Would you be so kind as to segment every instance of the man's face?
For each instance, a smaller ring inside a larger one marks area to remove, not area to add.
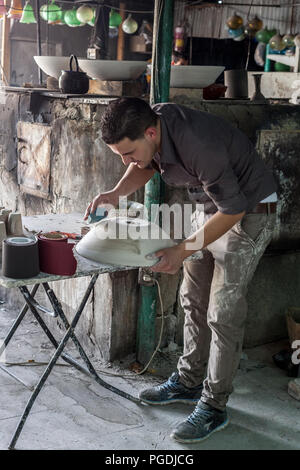
[[[157,132],[156,128],[150,128],[145,130],[144,137],[135,140],[131,140],[126,137],[116,144],[111,144],[107,146],[116,154],[120,156],[124,165],[128,165],[132,163],[138,166],[138,168],[143,169],[147,167],[150,163],[152,159],[158,148],[157,141]]]

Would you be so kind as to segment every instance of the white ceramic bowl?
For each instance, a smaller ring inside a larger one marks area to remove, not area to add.
[[[96,79],[114,81],[118,81],[133,80],[137,78],[145,71],[148,62],[142,61],[128,61],[106,60],[79,59],[79,65],[82,70],[87,73],[90,78]]]
[[[120,266],[134,266],[138,267],[147,266],[152,266],[158,262],[158,258],[147,259],[146,256],[162,249],[176,245],[160,227],[143,219],[122,217],[113,217],[104,219],[94,225],[91,229],[75,247],[76,252],[83,257],[102,264],[108,264]]]
[[[34,56],[35,61],[39,67],[44,73],[57,79],[59,79],[62,70],[70,70],[69,62],[70,64],[70,57],[50,56]],[[72,64],[73,70],[76,70],[76,65],[74,59]]]
[[[175,88],[204,88],[214,83],[220,74],[224,71],[225,67],[221,66],[196,66],[171,66],[170,87]]]

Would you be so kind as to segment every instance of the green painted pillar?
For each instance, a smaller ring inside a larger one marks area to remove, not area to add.
[[[152,63],[152,68],[150,104],[169,101],[169,91],[173,35],[174,0],[155,0]],[[141,285],[141,294],[140,307],[138,320],[137,343],[137,358],[142,364],[146,364],[150,358],[156,346],[155,341],[155,322],[157,306],[157,286],[145,286]],[[162,181],[160,176],[157,172],[146,185],[145,190],[144,203],[147,208],[149,216],[151,213],[151,204],[160,204],[162,192]]]
[[[266,72],[270,72],[272,68],[271,61],[271,60],[267,58],[267,56],[270,52],[270,48],[269,44],[266,45],[265,58],[265,62],[264,71]]]

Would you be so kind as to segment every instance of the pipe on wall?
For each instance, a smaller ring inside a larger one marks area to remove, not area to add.
[[[36,29],[37,37],[37,55],[40,56],[42,55],[41,44],[41,31],[40,12],[40,4],[39,0],[36,0],[35,3],[35,14],[37,21],[37,31]],[[38,67],[39,84],[42,84],[42,70],[39,68]]]
[[[150,99],[150,105],[161,102],[167,102],[169,99],[169,93],[171,62],[173,38],[173,30],[174,0],[155,0],[153,36],[152,67]],[[137,344],[137,357],[138,361],[144,364],[148,361],[155,348],[155,323],[157,303],[157,286],[147,286],[141,285],[141,300],[138,321]],[[163,183],[159,174],[157,172],[146,185],[145,189],[144,204],[147,208],[148,214],[151,214],[151,204],[161,204],[163,188]]]

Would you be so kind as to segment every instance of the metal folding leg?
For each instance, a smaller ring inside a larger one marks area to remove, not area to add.
[[[15,333],[18,327],[24,318],[29,308],[27,303],[25,303],[18,316],[8,333],[1,346],[0,347],[0,358],[4,351],[7,347],[11,339]],[[5,367],[1,365],[0,364],[0,369],[22,384],[27,388],[33,391],[33,387],[29,386]],[[30,294],[30,295],[33,299],[39,287],[39,284],[35,284]]]
[[[94,274],[85,293],[78,309],[70,325],[66,318],[61,306],[54,293],[47,283],[42,284],[45,290],[54,310],[55,314],[59,315],[67,330],[59,345],[52,334],[38,313],[35,303],[32,301],[31,296],[28,290],[25,286],[19,288],[23,295],[28,306],[46,334],[52,343],[57,348],[35,388],[25,408],[8,448],[13,450],[21,433],[26,420],[35,401],[59,357],[61,356],[64,360],[94,378],[96,382],[115,393],[136,403],[140,403],[140,400],[106,383],[99,377],[75,335],[74,330],[79,320],[86,303],[98,277],[98,274]],[[70,356],[63,351],[70,337],[76,346],[82,358],[87,366],[87,369],[80,365]]]
[[[94,368],[84,350],[80,344],[72,329],[71,329],[70,336],[78,350],[81,357],[87,366],[87,370],[86,368],[85,371],[88,375],[94,378],[99,384],[113,392],[119,395],[136,403],[140,403],[139,399],[128,394],[112,386],[101,379]],[[57,312],[63,322],[67,330],[70,326],[61,306],[53,291],[49,286],[48,283],[44,283],[43,286],[50,301],[55,312]]]

